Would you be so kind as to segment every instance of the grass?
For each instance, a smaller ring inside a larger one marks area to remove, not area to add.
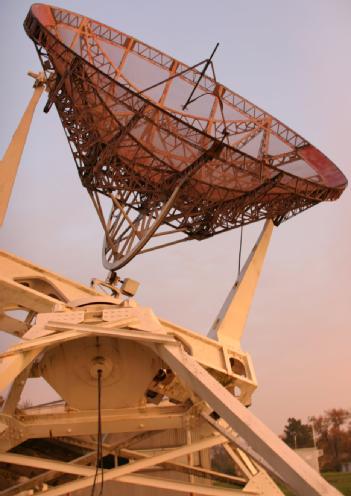
[[[351,473],[333,472],[326,472],[321,474],[329,483],[341,492],[345,496],[351,496]],[[277,483],[286,496],[296,496],[296,495],[280,483]],[[234,488],[239,488],[241,487],[230,484],[215,481],[215,486],[227,487]]]
[[[343,495],[347,496],[351,496],[351,473],[335,472],[328,472],[322,474],[329,483],[331,484],[340,491]]]
[[[345,496],[351,496],[351,473],[333,472],[320,473],[329,483],[341,492]],[[295,496],[294,494],[285,488],[281,487],[283,491],[286,496]]]

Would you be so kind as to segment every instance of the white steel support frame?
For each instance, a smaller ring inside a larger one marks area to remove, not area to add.
[[[62,397],[68,404],[40,406],[36,408],[20,408],[20,398],[28,378],[38,377],[53,380],[47,370],[59,355],[60,349],[65,349],[68,360],[55,368],[58,375],[62,374],[76,343],[101,342],[101,355],[89,362],[88,378],[94,382],[97,368],[108,375],[116,364],[104,358],[118,341],[128,356],[112,355],[128,369],[123,380],[131,380],[128,373],[136,369],[140,379],[122,394],[120,406],[101,409],[103,433],[120,436],[117,442],[103,442],[102,453],[125,457],[129,463],[104,471],[104,482],[142,486],[145,491],[157,489],[179,493],[217,496],[242,493],[265,496],[278,496],[283,494],[268,473],[283,481],[300,496],[336,496],[341,494],[301,459],[248,410],[257,383],[250,356],[242,351],[240,342],[273,229],[273,222],[268,219],[258,240],[227,297],[207,337],[158,318],[151,309],[141,307],[130,297],[123,299],[121,288],[106,295],[6,253],[0,253],[0,329],[21,339],[20,343],[0,354],[0,392],[9,387],[0,415],[0,463],[42,469],[47,471],[1,492],[2,496],[27,495],[28,488],[37,495],[58,496],[90,488],[94,484],[95,469],[87,465],[96,461],[97,453],[93,450],[98,418],[97,411],[90,408],[71,408],[65,397],[69,384],[59,384],[64,393]],[[6,152],[0,163],[0,225],[4,219],[19,164],[36,106],[45,87],[44,75],[29,73],[35,78],[34,93]],[[7,452],[27,440],[59,437],[75,446],[80,445],[89,451],[71,462]],[[235,476],[222,474],[202,464],[195,465],[195,457],[204,458],[209,449],[221,445],[242,475]],[[136,243],[134,251],[142,249],[167,214],[182,185],[182,178],[172,195],[152,224],[139,231],[129,222],[123,209],[121,214],[131,230]],[[174,443],[147,450],[138,447],[136,443],[170,431],[186,433],[181,445]],[[148,372],[153,378],[143,391],[144,397],[129,405],[128,396]],[[42,484],[57,479],[58,474],[70,474],[78,478],[70,482],[44,488]],[[186,475],[186,479],[169,479],[166,471]],[[162,371],[167,379],[160,381],[152,371],[155,367]],[[234,484],[230,489],[213,485],[217,480]],[[27,314],[22,320],[10,314],[15,309]],[[187,173],[191,174],[201,162],[195,161]],[[88,365],[84,361],[89,348],[85,348],[81,365]],[[143,355],[151,359],[143,365]],[[153,402],[145,399],[150,391]],[[115,207],[120,209],[119,201],[115,198]],[[237,397],[231,392],[238,389],[240,393]],[[207,154],[198,160],[208,160]],[[124,264],[132,257],[125,256]],[[102,480],[98,473],[97,482]]]
[[[25,381],[33,373],[32,364],[55,345],[81,339],[91,335],[112,337],[117,339],[141,343],[154,351],[179,379],[176,385],[180,392],[189,391],[192,404],[163,405],[142,411],[138,408],[102,412],[103,431],[111,433],[115,432],[147,433],[155,430],[181,428],[187,432],[200,424],[207,424],[209,434],[199,441],[188,440],[188,444],[147,456],[141,451],[121,446],[114,447],[122,455],[134,462],[105,471],[104,480],[170,490],[181,493],[210,495],[234,494],[243,490],[221,488],[195,482],[196,469],[204,476],[220,478],[221,474],[198,467],[191,467],[194,453],[221,444],[245,477],[237,477],[245,493],[269,496],[283,494],[268,475],[266,470],[276,475],[298,494],[305,496],[335,496],[339,493],[301,459],[247,409],[251,394],[256,385],[251,363],[240,348],[240,340],[272,231],[272,222],[268,221],[219,314],[210,334],[217,333],[218,341],[203,337],[165,321],[160,321],[151,310],[139,307],[130,299],[124,300],[105,297],[107,302],[116,304],[105,308],[97,293],[6,254],[0,255],[0,260],[5,264],[4,277],[0,277],[2,311],[14,307],[16,297],[26,301],[28,311],[35,311],[38,306],[46,305],[47,313],[38,313],[35,324],[25,333],[21,342],[0,355],[0,373],[2,389],[12,383],[0,417],[0,461],[46,469],[50,473],[38,480],[50,480],[50,474],[67,473],[83,477],[46,491],[47,496],[58,496],[90,487],[94,479],[94,469],[74,462],[67,463],[5,452],[26,439],[54,436],[69,437],[95,434],[97,418],[96,412],[67,412],[48,406],[44,413],[16,415],[16,409]],[[88,306],[76,308],[74,303],[53,303],[51,297],[29,287],[22,286],[8,276],[11,271],[33,281],[39,272],[54,287],[63,294],[80,293],[80,301],[91,301],[93,310]],[[146,470],[156,466],[187,472],[190,478],[189,482],[177,481],[150,476]],[[236,384],[250,392],[249,396],[244,394],[238,399],[227,389]],[[242,376],[233,372],[231,359],[240,361],[247,373]],[[88,321],[100,305],[102,309],[100,322]],[[91,453],[82,457],[88,464],[95,456]],[[185,464],[178,459],[185,455],[188,460]],[[6,494],[13,494],[10,488]]]
[[[7,463],[20,464],[49,470],[49,475],[33,478],[33,486],[39,481],[50,480],[58,471],[84,477],[47,491],[47,496],[57,496],[90,487],[94,480],[94,469],[74,464],[4,453],[27,439],[63,436],[74,438],[96,433],[97,413],[89,411],[58,411],[54,406],[46,408],[46,413],[23,414],[17,409],[27,378],[41,376],[40,364],[47,354],[78,340],[94,337],[98,339],[114,339],[147,347],[169,367],[173,376],[164,384],[151,384],[155,396],[174,398],[178,404],[172,406],[161,401],[160,406],[152,408],[126,408],[102,411],[103,432],[145,434],[158,430],[183,429],[187,440],[186,445],[148,456],[127,446],[120,450],[132,463],[106,471],[104,479],[189,494],[217,495],[241,492],[195,483],[195,473],[211,478],[224,476],[202,467],[194,467],[194,453],[221,444],[244,476],[244,492],[269,496],[282,494],[263,467],[283,480],[298,494],[309,496],[331,496],[339,494],[248,411],[252,394],[257,385],[254,370],[249,355],[241,350],[240,342],[272,232],[273,222],[268,219],[258,240],[206,338],[169,322],[159,320],[150,309],[142,309],[131,299],[123,300],[119,290],[111,297],[67,280],[8,254],[0,254],[0,327],[6,332],[22,338],[21,342],[0,355],[0,390],[10,387],[0,415],[0,460]],[[35,79],[34,93],[0,165],[0,225],[4,218],[35,108],[45,87],[44,75],[31,74]],[[151,477],[142,471],[155,466],[166,467],[189,474],[188,483]],[[210,433],[199,441],[193,441],[191,431],[205,423]],[[14,317],[8,312],[17,309],[28,312],[24,321]],[[174,459],[185,454],[188,464],[181,463]],[[240,389],[240,397],[235,397],[229,390]],[[88,454],[82,459],[88,462],[94,456]],[[156,221],[151,232],[159,225]],[[30,488],[31,480],[24,484]],[[179,184],[172,197],[178,193]]]
[[[56,476],[58,472],[69,473],[75,475],[88,476],[94,473],[92,469],[83,466],[95,462],[96,456],[96,451],[91,452],[76,459],[68,464],[67,463],[54,460],[42,459],[38,457],[31,457],[9,453],[0,454],[0,462],[11,463],[26,466],[35,467],[48,470],[48,471],[33,478],[31,481],[23,482],[16,486],[8,489],[2,492],[2,496],[11,496],[39,484],[50,480]],[[161,462],[162,465],[166,465],[178,470],[188,473],[189,469],[196,475],[203,475],[214,476],[219,480],[223,482],[239,483],[245,486],[246,480],[242,478],[219,473],[214,471],[202,469],[197,467],[190,467],[184,464],[168,461],[170,462]],[[122,443],[117,444],[104,447],[104,454],[108,454],[113,452],[117,447],[119,453],[123,456],[134,459],[145,458],[149,456],[139,451],[124,449]],[[132,436],[126,441],[134,440],[141,435]],[[127,481],[126,476],[118,477],[121,481]],[[213,443],[211,438],[209,444],[206,440],[205,446]],[[160,481],[154,481],[155,488]],[[215,441],[220,443],[219,436]],[[186,486],[180,486],[182,490]],[[170,458],[174,455],[172,451]],[[194,449],[198,448],[200,446],[195,446]],[[140,480],[141,479],[137,479],[137,484]],[[200,494],[202,494],[200,486]]]
[[[196,451],[218,445],[224,442],[225,438],[220,435],[214,435],[204,440],[180,447],[164,453],[157,455],[140,459],[126,465],[111,469],[104,474],[104,480],[119,480],[122,482],[145,485],[151,487],[169,488],[169,484],[173,484],[176,491],[188,493],[189,490],[194,491],[199,494],[210,495],[222,495],[239,493],[239,491],[216,489],[193,484],[191,485],[177,482],[156,480],[152,478],[138,475],[134,477],[128,475],[134,473],[173,459],[192,453]],[[84,476],[84,478],[63,485],[57,488],[51,489],[45,493],[48,496],[58,496],[91,486],[94,479],[95,469],[74,464],[70,464],[38,458],[27,457],[22,455],[10,454],[0,455],[0,461],[3,461],[51,470],[61,471],[67,473]]]
[[[299,494],[309,496],[329,496],[341,494],[329,485],[316,471],[307,464],[234,397],[209,374],[188,354],[180,348],[175,348],[165,345],[157,345],[157,349],[160,355],[165,361],[188,385],[199,397],[208,403],[216,414],[221,416],[227,423],[232,428],[264,459],[268,462],[287,484]]]

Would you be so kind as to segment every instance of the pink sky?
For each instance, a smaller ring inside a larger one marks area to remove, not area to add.
[[[215,58],[216,72],[218,80],[262,107],[304,136],[328,156],[350,177],[350,148],[351,80],[349,54],[351,43],[351,4],[346,0],[312,0],[308,2],[222,0],[220,9],[208,0],[168,2],[135,0],[132,7],[112,1],[62,0],[59,4],[127,32],[189,64],[195,63],[208,55],[217,41],[221,44]],[[288,416],[305,419],[333,407],[351,408],[350,387],[351,352],[350,311],[351,300],[350,223],[351,194],[349,188],[338,202],[318,206],[282,225],[274,231],[265,266],[247,326],[243,348],[252,355],[260,387],[253,397],[253,411],[279,434]],[[87,194],[80,185],[71,154],[55,109],[47,115],[42,114],[43,100],[39,106],[24,155],[6,222],[0,233],[1,248],[12,252],[67,276],[88,283],[91,277],[105,277],[100,260],[102,230]],[[141,281],[138,299],[141,304],[153,307],[159,315],[202,333],[206,333],[236,275],[239,233],[234,231],[200,243],[194,242],[136,258],[121,274]],[[0,5],[1,77],[0,154],[4,151],[31,94],[31,82],[26,75],[27,69],[38,70],[39,64],[33,45],[24,32],[22,24],[30,5],[28,0],[3,0]],[[248,254],[261,226],[253,225],[244,229],[244,255]],[[47,393],[33,385],[25,394],[46,400]],[[8,339],[3,337],[2,348],[7,347]]]

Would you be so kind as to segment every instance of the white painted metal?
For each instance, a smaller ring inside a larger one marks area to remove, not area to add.
[[[103,371],[103,397],[102,424],[103,432],[136,434],[171,429],[188,434],[189,446],[165,445],[164,450],[146,458],[136,453],[134,462],[104,472],[106,481],[117,479],[122,483],[142,486],[149,496],[155,488],[164,489],[167,495],[179,492],[202,494],[227,494],[227,490],[195,484],[195,470],[191,470],[195,452],[199,452],[196,459],[212,445],[225,443],[226,448],[248,480],[244,492],[250,491],[265,496],[282,494],[261,466],[276,472],[299,494],[305,496],[333,496],[340,494],[311,469],[246,409],[256,386],[256,379],[249,355],[240,350],[240,340],[249,308],[272,230],[272,223],[268,222],[242,271],[237,284],[230,293],[213,328],[218,334],[219,341],[215,341],[166,321],[160,321],[151,310],[140,307],[131,299],[122,300],[119,291],[116,298],[106,296],[7,254],[0,254],[0,262],[4,261],[0,275],[0,312],[24,306],[28,311],[37,314],[36,324],[29,329],[19,321],[9,323],[9,332],[22,332],[23,341],[0,356],[0,386],[5,387],[14,381],[8,400],[0,417],[0,450],[6,451],[30,438],[65,437],[69,439],[95,434],[97,426],[96,397],[96,379],[98,367]],[[67,406],[30,409],[17,415],[15,410],[26,374],[46,378],[67,402]],[[90,487],[93,479],[92,472],[84,471],[84,478],[50,489],[45,495],[57,496]],[[163,480],[162,472],[156,477],[133,472],[168,463],[180,475],[176,481]],[[208,416],[209,406],[224,420],[231,432],[215,421],[204,424],[203,416]],[[199,440],[194,439],[191,433],[202,425],[207,426]],[[116,442],[123,455],[133,456],[133,450]],[[148,387],[158,398],[155,405],[147,399]],[[229,393],[239,386],[242,391],[239,400]],[[166,380],[155,380],[156,375],[167,369]],[[43,467],[51,471],[60,470],[49,463]],[[127,400],[133,396],[130,391],[137,392],[130,406]],[[238,450],[237,445],[249,454],[249,458]],[[167,397],[176,401],[179,405],[169,404]],[[173,458],[184,456],[187,463]],[[70,464],[69,471],[74,472],[74,464]],[[122,348],[114,355],[115,346]],[[217,430],[221,431],[220,435],[212,437]],[[90,343],[83,353],[85,343]],[[245,443],[252,448],[245,450]],[[41,463],[38,457],[34,463]]]
[[[30,128],[31,123],[35,109],[44,89],[45,79],[43,74],[34,75],[36,81],[34,87],[34,91],[30,101],[13,136],[11,141],[0,163],[0,225],[3,223],[6,213],[12,190],[23,151]]]
[[[209,332],[209,336],[213,339],[217,338],[220,342],[236,349],[240,349],[240,342],[254,295],[270,240],[273,228],[273,221],[268,219],[265,223],[258,240],[250,254],[233,287],[230,291],[218,315]]]
[[[4,390],[7,386],[11,384],[17,377],[28,365],[32,363],[35,358],[39,355],[43,348],[36,348],[35,350],[31,350],[17,355],[11,356],[6,356],[0,359],[0,391]]]
[[[198,450],[208,448],[223,443],[225,439],[222,435],[217,435],[182,447],[169,450],[164,453],[147,458],[144,458],[110,470],[105,472],[104,477],[104,481],[119,479],[123,476],[131,474],[170,460],[180,457]],[[95,476],[92,474],[81,479],[64,484],[57,488],[51,489],[46,492],[46,496],[58,496],[84,488],[92,485]],[[101,480],[99,475],[98,482]]]
[[[165,345],[154,345],[162,358],[200,398],[204,400],[251,446],[277,471],[291,488],[303,496],[340,496],[339,492],[327,483],[320,475],[304,462],[283,442],[222,386],[188,354],[182,349]]]

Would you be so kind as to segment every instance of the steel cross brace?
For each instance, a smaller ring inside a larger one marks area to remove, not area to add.
[[[61,462],[57,465],[55,465],[56,469],[50,469],[48,471],[36,476],[29,480],[16,485],[1,492],[1,496],[13,496],[26,490],[50,481],[61,474],[62,472],[77,475],[90,475],[93,471],[81,473],[81,465],[89,465],[96,460],[96,452],[95,450],[67,463]],[[217,472],[194,466],[169,461],[159,464],[163,467],[189,474],[197,475],[200,477],[204,477],[210,480],[225,482],[233,484],[246,485],[246,479]],[[42,464],[42,459],[20,455],[19,456],[10,454],[0,454],[0,462],[8,463],[12,463],[20,465],[42,468],[56,464],[55,460],[44,459],[44,464]],[[112,453],[118,449],[118,453],[132,459],[144,458],[151,455],[140,452],[123,448],[123,442],[121,447],[120,442],[103,449],[104,454]],[[129,436],[132,443],[134,439],[140,437],[140,434],[136,436]],[[52,461],[52,465],[45,464]],[[151,433],[146,433],[148,438]],[[71,468],[66,466],[71,464]],[[121,481],[124,482],[123,476]],[[200,495],[202,493],[200,488]]]
[[[223,489],[167,480],[158,479],[142,475],[133,475],[134,473],[194,452],[203,449],[207,449],[225,442],[225,437],[218,435],[214,435],[200,441],[164,452],[150,457],[140,459],[133,462],[104,472],[104,481],[117,480],[122,482],[152,487],[157,487],[165,489],[172,489],[179,492],[189,493],[194,491],[198,494],[210,496],[223,496],[233,494],[240,494],[241,490],[229,489]],[[59,496],[91,486],[93,482],[95,472],[94,468],[82,466],[72,463],[66,463],[57,461],[31,457],[9,453],[0,455],[0,461],[1,461],[51,470],[60,471],[71,474],[83,476],[83,478],[62,485],[44,492],[37,493],[38,495],[45,494],[45,496]],[[256,496],[257,492],[245,492]],[[98,483],[102,480],[98,475]]]
[[[223,418],[231,428],[235,430],[259,455],[263,457],[291,488],[303,496],[340,496],[340,492],[331,486],[311,467],[307,464],[268,428],[219,383],[187,353],[181,348],[160,344],[154,346],[158,354],[201,399],[207,402],[216,414]]]
[[[41,485],[54,479],[63,472],[56,470],[49,470],[34,477],[24,482],[22,482],[2,491],[0,496],[14,496],[21,493],[21,492]],[[86,442],[83,443],[76,438],[68,438],[62,437],[61,439],[70,443],[80,447],[84,446],[91,450],[93,445],[93,450],[67,463],[70,464],[77,464],[88,465],[95,461],[97,455],[95,443],[91,442],[86,444]],[[106,446],[103,443],[103,454],[105,455],[110,454],[118,448],[128,445],[143,439],[151,437],[156,433],[161,431],[153,431],[146,433],[132,434],[126,434],[125,438],[116,443]],[[32,457],[27,457],[27,461],[23,464],[26,466],[31,466],[31,460],[35,459]],[[2,454],[4,463],[8,460],[5,453]]]
[[[78,412],[70,411],[71,412],[25,415],[19,419],[10,415],[0,414],[0,451],[7,451],[28,439],[49,438],[53,437],[94,435],[96,431],[97,419],[97,411]],[[184,405],[172,405],[168,406],[147,408],[141,412],[139,408],[128,408],[117,410],[102,410],[104,431],[112,433],[135,432],[140,433],[163,429],[179,429],[184,428],[188,422],[187,416],[188,410]]]

